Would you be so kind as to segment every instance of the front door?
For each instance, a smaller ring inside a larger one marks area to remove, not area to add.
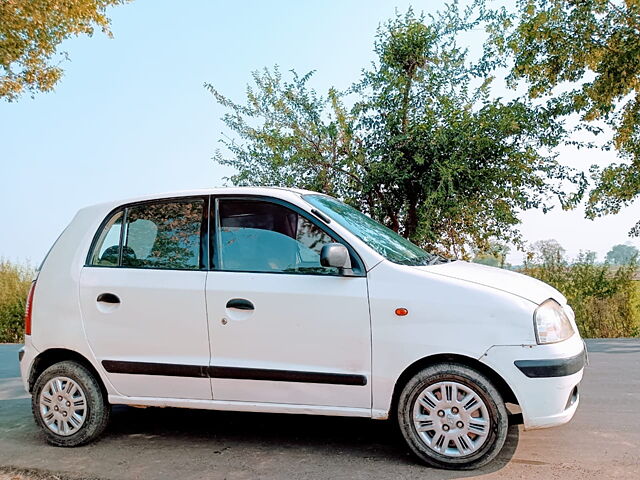
[[[210,383],[207,372],[210,357],[204,288],[206,280],[206,250],[200,246],[206,237],[203,228],[208,198],[186,198],[132,205],[115,212],[103,228],[87,265],[82,270],[80,282],[81,305],[87,338],[96,358],[119,393],[126,396],[202,399],[212,399]]]
[[[207,276],[206,293],[212,356],[210,371],[214,400],[362,408],[371,408],[370,372],[371,360],[370,327],[366,277],[362,267],[355,269],[355,276],[343,276],[335,269],[319,265],[322,245],[340,240],[296,208],[274,200],[220,197],[215,203],[214,260],[214,268]]]

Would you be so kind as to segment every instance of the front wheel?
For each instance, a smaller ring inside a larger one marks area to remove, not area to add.
[[[508,414],[501,395],[485,376],[469,367],[452,363],[441,363],[426,368],[418,373],[404,386],[398,401],[397,418],[402,433],[409,447],[423,461],[431,466],[450,469],[472,469],[481,467],[497,456],[504,444],[508,429]]]
[[[73,447],[88,443],[98,437],[104,430],[108,423],[110,412],[110,407],[106,400],[98,381],[90,371],[79,363],[71,361],[64,361],[55,364],[46,369],[36,380],[32,394],[32,409],[36,421],[43,431],[48,442],[56,446]]]

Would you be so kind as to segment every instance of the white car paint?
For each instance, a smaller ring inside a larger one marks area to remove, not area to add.
[[[98,364],[104,360],[166,363],[181,365],[205,365],[209,363],[210,353],[208,337],[207,311],[203,294],[207,273],[203,271],[194,271],[84,267],[80,276],[80,305],[84,321],[86,339]],[[126,396],[172,397],[178,391],[187,398],[212,400],[210,381],[206,378],[184,377],[173,377],[170,383],[160,382],[155,376],[114,373],[105,373],[107,377],[117,391]],[[121,303],[105,311],[109,307],[96,302],[97,295],[109,291],[121,298]]]
[[[452,355],[480,362],[490,368],[510,387],[522,409],[526,429],[562,424],[572,417],[579,402],[565,409],[569,395],[582,379],[582,370],[566,377],[528,378],[513,363],[518,360],[554,360],[579,355],[584,347],[577,331],[570,339],[551,345],[537,345],[533,325],[533,313],[540,303],[551,297],[569,311],[565,297],[548,285],[516,273],[459,261],[445,264],[420,267],[403,266],[388,261],[336,221],[327,225],[356,251],[364,265],[367,277],[322,277],[210,271],[160,271],[88,267],[84,265],[95,233],[111,210],[128,203],[164,198],[226,194],[275,198],[293,204],[313,217],[310,206],[302,197],[306,192],[292,189],[244,187],[168,193],[106,203],[81,209],[54,245],[38,274],[33,307],[33,334],[26,337],[21,369],[25,387],[29,390],[34,360],[54,348],[75,352],[85,358],[98,371],[111,403],[230,410],[324,414],[388,418],[396,386],[403,372],[414,363],[435,355]],[[187,365],[240,366],[364,376],[366,385],[338,385],[292,382],[107,373],[101,362],[106,359]],[[238,313],[224,311],[227,298],[251,296],[257,310],[251,315],[233,317]],[[111,312],[100,311],[94,299],[105,287],[117,291],[122,297],[122,304]],[[400,317],[393,312],[401,306],[410,314]]]
[[[215,400],[295,404],[340,407],[371,408],[371,351],[369,309],[367,294],[367,279],[363,277],[342,277],[311,275],[291,275],[275,273],[217,272],[208,276],[206,292],[210,321],[212,364],[225,367],[238,367],[363,375],[367,380],[365,386],[340,385],[219,378],[211,379]],[[235,297],[246,298],[255,304],[255,310],[250,312],[235,311],[225,308],[227,299]]]
[[[440,275],[497,289],[523,298],[537,304],[541,303],[549,298],[553,298],[561,304],[566,304],[566,298],[554,288],[537,279],[508,270],[488,266],[480,264],[461,261],[457,261],[438,265],[415,267],[435,275]]]

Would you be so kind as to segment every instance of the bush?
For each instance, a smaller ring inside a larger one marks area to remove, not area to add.
[[[2,259],[0,259],[0,343],[4,342],[17,343],[23,341],[24,327],[24,316],[25,304],[33,274],[33,269],[27,265],[18,265]]]
[[[632,258],[628,264],[620,266],[613,266],[608,263],[596,264],[594,252],[581,253],[573,262],[568,262],[561,247],[552,240],[534,245],[536,252],[531,253],[521,272],[551,284],[566,296],[576,315],[576,321],[582,337],[602,337],[607,338],[640,336],[640,282],[633,280],[638,264],[637,258]]]

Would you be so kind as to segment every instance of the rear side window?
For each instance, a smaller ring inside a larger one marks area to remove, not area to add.
[[[200,252],[204,201],[199,199],[185,201],[150,203],[132,206],[114,215],[105,226],[99,237],[91,259],[92,265],[158,269],[199,269],[201,265]]]
[[[166,203],[135,206],[127,209],[122,255],[122,266],[150,268],[199,269],[201,224],[203,209],[203,201],[193,202]]]

